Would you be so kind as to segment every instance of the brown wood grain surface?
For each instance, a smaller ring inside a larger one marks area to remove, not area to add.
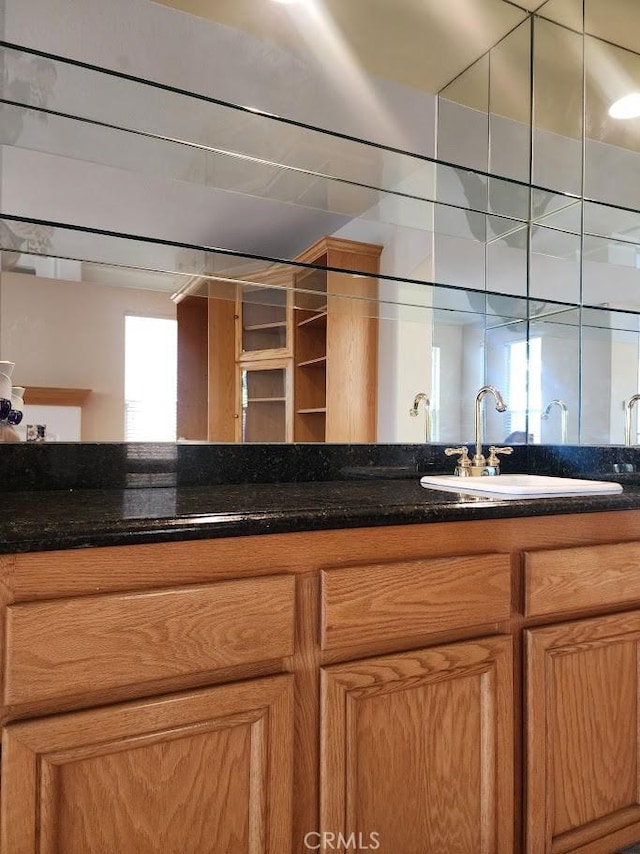
[[[513,850],[513,711],[511,639],[502,637],[434,648],[326,668],[322,672],[321,785],[321,824],[325,831],[377,833],[382,854],[452,851],[468,854],[507,854]]]
[[[291,576],[276,576],[129,594],[117,594],[11,605],[7,610],[6,633],[4,702],[8,704],[24,703],[201,671],[210,671],[243,663],[264,661],[290,656],[293,651],[295,579]]]
[[[0,556],[0,615],[5,733],[1,823],[2,854],[186,851],[223,852],[301,852],[306,832],[379,831],[383,853],[607,854],[640,839],[638,795],[638,652],[640,595],[635,577],[640,511],[406,525]],[[122,841],[136,824],[136,850]],[[187,695],[175,693],[195,685],[206,686]]]
[[[606,545],[548,550],[525,553],[525,612],[527,616],[542,616],[574,610],[633,602],[640,599],[640,541]]]
[[[472,556],[460,556],[428,560],[323,570],[322,575],[322,649],[333,649],[377,640],[427,634],[509,619],[511,607],[511,581],[509,556],[497,554]]]
[[[1,825],[2,851],[17,854],[108,854],[285,854],[291,851],[291,819],[293,692],[292,677],[280,676],[153,700],[64,715],[8,726],[3,735],[3,783],[1,795]]]
[[[634,825],[630,839],[640,838],[638,705],[640,699],[638,673],[640,630],[640,611],[625,614],[568,622],[526,632],[527,654],[527,854],[542,854],[572,851]]]

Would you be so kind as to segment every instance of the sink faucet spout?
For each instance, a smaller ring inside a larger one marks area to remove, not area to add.
[[[482,430],[481,402],[485,395],[489,394],[493,395],[495,402],[495,407],[498,412],[503,412],[507,410],[507,406],[500,392],[494,386],[484,386],[476,393],[475,404],[475,454],[472,461],[472,467],[484,468],[486,463],[482,450],[483,439]]]
[[[429,397],[425,393],[421,392],[415,395],[412,406],[409,411],[409,415],[413,417],[417,417],[419,409],[420,402],[424,402],[425,418],[425,442],[428,443],[431,441],[431,405]]]
[[[625,433],[624,437],[625,441],[625,445],[630,446],[632,443],[631,439],[632,437],[632,427],[631,423],[632,419],[632,411],[634,406],[640,399],[640,394],[633,394],[625,404]]]
[[[562,444],[567,444],[568,438],[568,431],[567,427],[568,423],[568,407],[564,401],[556,398],[549,402],[542,413],[541,418],[543,420],[549,420],[551,411],[553,406],[557,406],[561,412],[561,440]]]

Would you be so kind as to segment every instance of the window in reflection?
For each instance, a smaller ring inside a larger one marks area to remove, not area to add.
[[[125,316],[125,441],[175,441],[176,435],[177,378],[177,320],[153,317]]]
[[[515,443],[526,442],[539,442],[541,430],[542,364],[542,338],[532,336],[527,344],[526,340],[513,341],[507,344],[506,350],[507,360],[507,387],[506,392],[509,409],[507,415],[510,434],[504,440]]]

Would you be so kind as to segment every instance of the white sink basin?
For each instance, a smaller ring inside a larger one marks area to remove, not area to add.
[[[420,483],[423,487],[474,495],[486,495],[490,497],[519,499],[574,495],[618,493],[622,491],[622,486],[618,483],[548,476],[521,474],[504,474],[497,476],[471,477],[463,478],[452,475],[428,476],[421,477]]]

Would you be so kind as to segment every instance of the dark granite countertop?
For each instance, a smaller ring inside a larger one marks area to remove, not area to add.
[[[115,489],[81,489],[13,492],[3,495],[0,528],[0,552],[5,553],[289,532],[392,525],[636,509],[640,509],[640,485],[625,484],[623,493],[616,494],[511,500],[467,496],[420,487],[418,475],[394,479],[386,477],[356,480]]]

